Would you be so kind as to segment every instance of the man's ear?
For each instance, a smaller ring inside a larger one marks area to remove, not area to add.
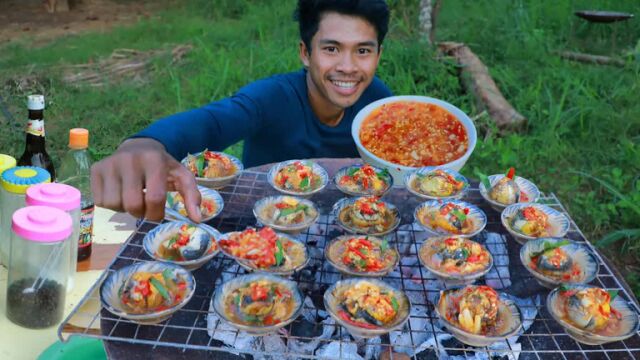
[[[310,53],[304,41],[300,40],[299,45],[299,57],[305,68],[309,68],[309,59]]]

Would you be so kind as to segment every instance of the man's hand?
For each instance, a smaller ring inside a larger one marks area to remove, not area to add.
[[[199,208],[201,199],[193,174],[167,153],[163,145],[154,139],[146,138],[137,138],[127,140],[121,144],[114,154],[93,165],[91,171],[91,184],[94,200],[96,205],[119,211],[125,211],[136,217],[144,217],[150,220],[159,221],[164,218],[164,210],[167,191],[177,191],[182,195],[189,218],[196,222],[201,221],[201,214]]]

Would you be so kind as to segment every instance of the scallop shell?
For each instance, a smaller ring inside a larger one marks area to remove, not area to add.
[[[166,320],[174,313],[187,304],[194,294],[196,285],[194,277],[191,273],[179,266],[173,264],[157,262],[142,262],[127,266],[115,271],[109,273],[108,277],[104,281],[100,287],[100,299],[103,307],[113,314],[133,321],[140,324],[156,324]],[[130,314],[123,305],[120,297],[118,293],[120,288],[125,285],[131,276],[137,272],[143,272],[158,273],[168,269],[174,270],[176,275],[186,281],[187,287],[186,294],[180,303],[170,308],[143,314]]]
[[[206,222],[212,219],[221,213],[224,207],[224,202],[220,194],[215,190],[204,187],[199,185],[198,189],[201,195],[202,200],[207,199],[212,201],[216,204],[216,209],[214,213],[206,217],[205,218],[203,214],[202,222]],[[171,208],[179,212],[180,209],[184,209],[184,203],[181,201],[176,202],[175,199],[173,202],[173,206],[169,206],[170,201],[170,197],[174,199],[176,192],[167,192],[167,201],[165,204],[165,208]],[[172,220],[176,220],[170,214],[165,214],[165,218]]]
[[[267,182],[276,190],[287,195],[302,196],[309,196],[322,190],[329,183],[329,178],[326,170],[315,162],[306,160],[305,160],[290,160],[278,163],[271,167],[267,174]],[[303,192],[284,189],[278,186],[275,182],[275,178],[279,171],[281,169],[298,161],[300,161],[308,165],[310,165],[314,174],[320,177],[321,183],[317,188]]]
[[[302,222],[297,224],[285,225],[277,224],[270,219],[266,218],[263,213],[267,208],[280,202],[286,197],[292,197],[290,196],[283,196],[280,195],[276,196],[271,196],[258,200],[253,207],[253,213],[260,223],[279,231],[294,234],[305,230],[315,223],[319,217],[319,211],[315,204],[311,201],[306,199],[293,197],[299,203],[306,205],[315,211],[315,216],[308,217]]]
[[[222,152],[211,151],[211,152],[227,157],[236,167],[236,171],[234,174],[224,177],[216,178],[196,177],[197,184],[201,185],[208,188],[216,189],[220,189],[228,185],[240,175],[244,169],[244,166],[240,160],[233,156]],[[181,160],[181,164],[186,167],[189,158],[195,156],[199,156],[203,151],[188,155]]]
[[[404,182],[406,187],[409,192],[421,198],[430,200],[447,199],[458,199],[464,196],[469,187],[469,182],[466,177],[465,177],[456,171],[449,169],[437,167],[423,167],[417,169],[414,171],[406,173],[404,177]],[[452,176],[458,181],[464,182],[463,188],[451,195],[441,197],[428,194],[422,191],[416,184],[417,176],[420,175],[426,175],[436,170],[437,168]]]
[[[390,190],[393,185],[393,178],[387,171],[384,176],[384,181],[386,185],[381,191],[365,190],[355,191],[348,189],[341,185],[340,186],[339,180],[344,176],[348,174],[352,169],[361,168],[364,164],[356,164],[354,165],[344,167],[337,171],[333,178],[333,182],[336,187],[341,191],[346,194],[352,196],[367,196],[371,195],[380,196],[384,195],[386,192]],[[370,165],[374,170],[378,174],[383,173],[384,169],[376,166]]]
[[[371,272],[359,272],[352,269],[345,265],[340,259],[336,258],[340,256],[339,249],[344,243],[346,241],[354,237],[354,235],[342,235],[331,240],[324,249],[325,257],[332,266],[344,274],[353,276],[372,277],[379,277],[387,275],[390,272],[397,266],[400,257],[398,252],[394,246],[390,245],[387,251],[391,253],[395,259],[394,261],[389,264],[386,268],[379,271]],[[379,238],[371,236],[367,236],[367,240],[374,242],[381,243],[383,240]]]
[[[569,219],[562,213],[548,206],[535,203],[519,203],[508,206],[504,209],[501,215],[501,220],[503,225],[519,244],[524,244],[529,240],[533,240],[541,237],[528,236],[514,230],[511,225],[513,217],[518,213],[518,210],[524,207],[533,206],[545,213],[548,217],[548,229],[549,233],[547,237],[561,238],[565,236],[569,229],[570,225]]]
[[[260,336],[272,333],[294,321],[300,314],[302,310],[303,296],[295,282],[271,275],[260,273],[244,275],[232,279],[220,285],[216,290],[211,300],[211,306],[219,317],[234,327],[255,336]],[[229,318],[224,310],[224,305],[225,295],[230,293],[248,283],[261,280],[265,280],[283,285],[290,290],[293,295],[293,299],[295,303],[295,308],[291,315],[288,319],[277,324],[266,326],[253,326],[235,322]]]
[[[419,204],[414,211],[414,218],[416,222],[428,231],[438,235],[458,235],[466,237],[472,237],[480,233],[485,227],[487,223],[487,218],[485,213],[479,208],[473,204],[458,200],[432,200]],[[456,234],[450,233],[443,229],[439,228],[433,228],[430,224],[423,222],[423,212],[430,212],[435,211],[441,207],[445,203],[453,203],[461,207],[470,209],[467,216],[473,223],[473,230],[464,234]]]
[[[418,257],[422,265],[435,276],[443,281],[446,287],[458,286],[471,284],[489,272],[493,266],[493,258],[490,252],[487,251],[485,247],[480,244],[487,253],[489,257],[489,263],[485,268],[473,273],[463,274],[451,274],[436,268],[432,266],[426,257],[428,248],[439,241],[441,241],[452,236],[442,236],[443,237],[431,237],[424,241],[420,247],[418,253]],[[474,242],[468,239],[466,241]],[[453,236],[454,237],[462,237],[460,236]]]
[[[334,205],[332,211],[338,225],[348,232],[367,235],[380,236],[385,235],[395,230],[399,226],[401,219],[399,211],[394,205],[384,201],[385,206],[391,213],[394,219],[393,223],[388,228],[383,231],[378,231],[374,228],[371,227],[365,228],[358,227],[344,222],[341,218],[340,214],[354,204],[359,198],[344,198],[337,201]]]
[[[520,192],[526,195],[527,202],[535,203],[540,197],[540,191],[534,183],[525,178],[516,175],[514,180],[520,190]],[[508,205],[500,203],[490,198],[488,194],[489,189],[486,188],[484,184],[480,181],[479,190],[481,195],[491,206],[495,210],[499,212],[503,211]],[[503,174],[496,174],[488,177],[490,183],[493,186],[501,179],[506,176]],[[519,202],[525,202],[520,196]]]
[[[599,264],[597,259],[593,253],[589,249],[586,244],[570,241],[570,244],[561,247],[571,259],[573,263],[577,263],[581,270],[581,278],[575,283],[588,283],[595,279],[599,270]],[[542,239],[532,240],[525,243],[520,250],[520,259],[524,266],[536,279],[542,286],[549,288],[553,288],[562,283],[567,283],[567,281],[557,277],[534,270],[530,266],[532,254],[538,253],[544,249],[544,242],[556,243],[565,239],[557,238],[540,238]]]

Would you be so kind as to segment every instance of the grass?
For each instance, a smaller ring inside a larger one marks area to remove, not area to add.
[[[640,296],[640,279],[634,275],[640,256],[640,241],[636,230],[640,215],[628,204],[640,202],[640,104],[636,95],[640,90],[640,24],[637,20],[609,25],[590,24],[572,15],[574,10],[591,9],[626,11],[639,15],[640,7],[636,0],[547,1],[527,0],[444,1],[437,25],[437,39],[464,42],[484,61],[508,101],[530,120],[523,133],[500,136],[487,116],[476,120],[481,140],[463,172],[470,177],[476,167],[486,173],[497,173],[515,165],[519,174],[535,181],[543,191],[556,193],[589,239],[595,242],[611,232],[618,237],[609,243],[625,250],[605,249],[628,276],[636,294]],[[19,155],[23,146],[24,99],[26,94],[35,91],[44,92],[48,97],[47,122],[48,148],[57,165],[65,149],[68,128],[79,126],[87,127],[92,133],[91,149],[96,159],[109,155],[123,139],[160,117],[197,106],[231,94],[248,82],[276,73],[299,69],[296,25],[292,20],[293,0],[285,6],[281,1],[193,0],[169,4],[167,10],[132,26],[117,28],[112,31],[62,38],[44,47],[32,48],[27,40],[0,48],[0,93],[16,119],[12,122],[0,116],[0,124],[11,131],[0,132],[0,152]],[[423,94],[449,101],[473,116],[480,112],[469,95],[465,94],[456,76],[457,68],[450,60],[437,61],[435,52],[424,44],[416,32],[418,0],[390,0],[393,18],[378,74],[396,94]],[[65,65],[84,63],[106,57],[119,47],[146,50],[164,48],[183,43],[192,43],[193,49],[184,60],[175,66],[168,55],[153,61],[152,75],[144,86],[124,81],[101,88],[74,88],[61,81],[60,68]],[[629,63],[623,68],[588,65],[561,60],[555,53],[561,49],[624,57]],[[236,145],[228,151],[238,155],[242,147]]]

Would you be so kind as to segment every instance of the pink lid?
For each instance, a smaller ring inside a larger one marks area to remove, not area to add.
[[[72,217],[64,211],[53,207],[43,206],[27,206],[14,212],[12,219],[12,229],[16,235],[28,240],[39,242],[58,242],[64,240],[70,236],[72,232]]]
[[[25,201],[27,206],[39,205],[50,206],[66,211],[71,211],[80,208],[81,198],[81,194],[79,190],[69,185],[57,183],[42,183],[44,184],[33,185],[26,190],[26,199]]]

